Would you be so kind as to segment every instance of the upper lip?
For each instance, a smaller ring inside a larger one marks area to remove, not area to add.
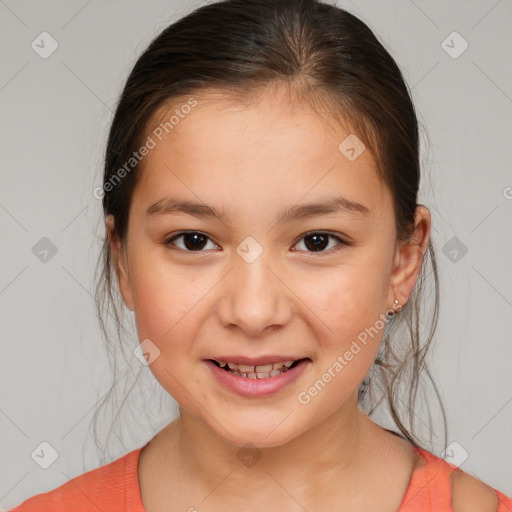
[[[308,358],[286,355],[266,355],[252,358],[250,357],[239,355],[231,355],[227,356],[218,356],[207,358],[217,361],[227,362],[231,362],[237,364],[252,366],[258,366],[282,362],[291,361],[296,361],[302,359],[306,359]]]

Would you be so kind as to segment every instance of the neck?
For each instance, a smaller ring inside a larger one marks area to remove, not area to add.
[[[265,489],[266,495],[269,484],[274,480],[276,495],[282,495],[284,489],[293,489],[306,493],[318,493],[318,475],[322,474],[322,482],[328,488],[346,487],[348,492],[358,487],[362,474],[366,472],[370,451],[370,442],[381,429],[359,409],[355,394],[343,406],[321,423],[280,446],[259,448],[242,448],[228,443],[202,423],[184,411],[180,411],[180,416],[163,431],[165,441],[174,455],[167,460],[186,474],[206,493],[214,489],[222,482],[222,495],[239,494],[242,488],[246,496],[253,496]]]

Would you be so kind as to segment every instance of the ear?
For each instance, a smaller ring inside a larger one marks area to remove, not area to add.
[[[398,242],[390,284],[390,295],[388,299],[388,303],[393,304],[394,298],[398,299],[400,307],[403,307],[407,302],[418,278],[421,270],[424,255],[428,247],[430,237],[431,225],[431,218],[430,211],[425,207],[421,205],[416,207],[415,218],[415,228],[410,240]]]
[[[120,291],[126,306],[132,311],[134,310],[130,279],[129,274],[128,263],[124,249],[114,229],[114,216],[110,214],[106,218],[105,222],[112,260],[115,268]]]

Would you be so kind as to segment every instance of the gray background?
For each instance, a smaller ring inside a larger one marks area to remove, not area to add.
[[[198,2],[111,0],[26,1],[0,0],[0,72],[1,150],[0,227],[1,233],[0,299],[1,331],[0,412],[0,507],[9,508],[32,495],[49,490],[100,464],[100,457],[87,434],[95,404],[107,389],[110,373],[93,304],[93,273],[102,235],[100,202],[91,193],[100,183],[101,161],[112,111],[124,80],[140,52],[161,29],[197,6]],[[460,467],[511,496],[512,492],[512,337],[509,330],[512,317],[512,127],[512,2],[508,0],[450,1],[366,0],[337,2],[367,22],[395,57],[412,89],[422,129],[424,177],[420,199],[431,208],[441,277],[441,315],[431,367],[445,404],[449,423],[449,442],[456,442],[455,455],[469,454]],[[105,463],[143,445],[177,413],[171,398],[162,413],[125,422],[125,445],[113,443]],[[44,60],[30,45],[45,30],[59,43],[56,51]],[[45,470],[30,456],[46,441],[60,456]],[[158,388],[145,367],[146,385],[134,395],[144,402],[153,400]],[[58,250],[41,262],[35,246],[46,236]],[[441,456],[440,444],[431,450]],[[465,39],[469,46],[461,55]],[[137,372],[138,359],[131,362]]]

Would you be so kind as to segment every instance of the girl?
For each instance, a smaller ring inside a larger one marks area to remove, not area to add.
[[[137,450],[76,478],[54,490],[28,499],[14,511],[130,511],[137,512],[266,510],[277,511],[511,511],[511,499],[423,448],[399,415],[395,385],[410,376],[410,414],[437,317],[437,277],[431,238],[430,210],[417,202],[420,175],[418,125],[410,95],[396,63],[364,23],[337,7],[312,0],[229,0],[204,6],[165,29],[136,62],[119,101],[108,140],[102,191],[106,230],[103,282],[109,295],[114,274],[125,306],[134,312],[142,357],[161,386],[180,404],[179,417]],[[382,428],[362,408],[377,396],[376,381],[383,384],[391,413],[401,434]],[[427,339],[421,340],[419,309],[430,257],[436,302]]]

